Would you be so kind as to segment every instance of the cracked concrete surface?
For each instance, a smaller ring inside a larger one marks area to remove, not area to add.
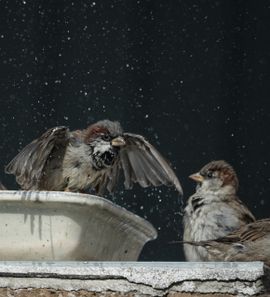
[[[40,290],[37,296],[51,296],[51,291],[56,296],[70,297],[75,296],[114,296],[144,296],[186,296],[182,294],[192,293],[192,296],[199,296],[202,294],[212,294],[209,296],[216,296],[221,293],[223,297],[228,296],[253,296],[262,293],[264,289],[262,280],[264,276],[264,268],[263,263],[259,262],[239,263],[210,263],[198,263],[184,262],[180,263],[158,262],[0,262],[0,288],[9,288],[11,296],[27,296],[23,293],[27,289]],[[77,292],[89,292],[85,295],[78,295]],[[2,295],[0,290],[0,297],[9,295]],[[68,292],[74,295],[67,295]],[[31,294],[31,290],[27,292]]]
[[[7,297],[5,296],[12,297],[51,297],[138,297],[138,293],[118,293],[110,292],[96,293],[82,290],[69,292],[67,291],[60,291],[45,289],[22,289],[18,290],[4,289],[0,289],[0,297]],[[196,296],[197,297],[234,297],[233,295],[223,294],[196,294],[196,295],[188,293],[171,293],[166,296],[169,297],[192,297]]]

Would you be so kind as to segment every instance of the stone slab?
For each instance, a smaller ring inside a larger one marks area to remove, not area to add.
[[[223,263],[207,262],[203,263],[181,262],[0,262],[0,287],[14,289],[14,290],[31,288],[36,289],[42,289],[46,288],[74,292],[82,290],[89,292],[103,293],[110,292],[121,294],[132,294],[135,292],[137,296],[161,296],[184,293],[223,294],[241,296],[253,296],[263,292],[264,265],[260,262],[229,262]]]

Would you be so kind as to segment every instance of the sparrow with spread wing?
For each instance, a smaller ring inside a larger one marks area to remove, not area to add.
[[[270,219],[263,219],[243,226],[237,230],[231,233],[224,237],[213,240],[202,241],[196,242],[183,242],[192,246],[198,246],[203,247],[208,254],[208,259],[211,261],[262,261],[270,267]]]
[[[124,184],[126,189],[130,189],[136,183],[143,187],[164,185],[169,186],[174,186],[179,193],[182,194],[182,189],[179,181],[174,172],[168,163],[161,155],[143,136],[130,133],[124,133],[119,122],[113,122],[108,120],[104,120],[96,123],[83,130],[71,131],[65,126],[52,128],[45,132],[42,136],[28,144],[6,167],[6,173],[14,174],[18,183],[22,189],[28,190],[69,191],[82,192],[90,188],[95,189],[98,194],[102,194],[107,189],[110,193],[114,190],[118,180],[121,169],[123,170],[125,180]]]
[[[231,165],[222,160],[217,161],[213,161],[204,166],[200,171],[190,176],[190,178],[197,182],[196,192],[189,198],[184,211],[184,219],[183,217],[184,230],[183,241],[201,241],[210,240],[222,237],[246,224],[255,221],[255,218],[241,200],[237,197],[238,181],[237,175]],[[207,250],[199,246],[190,245],[184,244],[184,248],[185,256],[188,261],[209,261],[209,256]]]

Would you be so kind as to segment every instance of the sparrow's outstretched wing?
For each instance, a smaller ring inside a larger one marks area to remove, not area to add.
[[[262,219],[264,220],[259,220],[249,224],[243,226],[237,230],[231,233],[224,237],[220,238],[215,241],[223,243],[244,242],[249,242],[257,240],[265,236],[270,234],[270,219]]]
[[[123,169],[125,180],[125,187],[128,189],[132,188],[133,183],[139,183],[143,187],[164,185],[169,186],[174,186],[178,192],[182,195],[182,188],[179,181],[174,172],[168,163],[161,155],[143,136],[129,133],[124,133],[123,136],[127,145],[120,149],[120,165]]]
[[[214,261],[263,261],[266,265],[270,266],[270,253],[269,249],[270,235],[270,219],[263,219],[243,226],[237,230],[231,233],[224,237],[218,238],[213,240],[199,241],[198,242],[184,241],[181,243],[204,247],[207,251],[211,260]]]
[[[38,184],[41,179],[44,172],[43,170],[46,163],[52,156],[53,152],[66,147],[69,142],[70,136],[69,129],[63,126],[59,126],[48,130],[40,137],[32,142],[22,149],[22,151],[7,165],[5,169],[6,173],[13,174],[16,176],[16,179],[23,189],[27,190],[32,189],[30,190],[38,189]]]
[[[235,243],[246,243],[255,241],[264,237],[265,236],[269,236],[270,234],[270,219],[262,219],[243,226],[238,229],[235,231],[223,237],[218,238],[213,240],[197,241],[199,242],[193,241],[183,241],[183,243],[192,245],[196,246],[213,247],[218,247],[222,248],[222,244],[227,245],[231,245]]]

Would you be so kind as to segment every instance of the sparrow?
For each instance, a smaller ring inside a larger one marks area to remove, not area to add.
[[[23,148],[19,153],[5,168],[6,173],[15,175],[17,183],[25,190],[67,191],[78,192],[84,192],[90,189],[94,189],[99,196],[107,189],[109,192],[113,192],[118,181],[122,169],[125,180],[124,183],[126,189],[131,189],[134,183],[138,183],[142,187],[166,185],[167,186],[174,186],[177,191],[182,195],[182,188],[179,181],[174,172],[168,163],[161,155],[143,136],[130,133],[124,133],[119,122],[107,120],[103,120],[95,123],[83,130],[70,131],[67,127],[63,126],[55,127],[48,130],[42,135]]]
[[[184,242],[188,244],[195,246],[199,246],[204,247],[208,254],[208,259],[211,261],[262,261],[270,267],[270,219],[264,219],[242,226],[237,230],[231,233],[224,237],[219,238],[215,240],[211,240],[195,242]]]
[[[223,160],[213,161],[204,166],[200,171],[191,175],[190,178],[197,182],[196,192],[188,199],[187,204],[184,210],[183,223],[184,230],[183,241],[202,241],[216,239],[222,237],[244,225],[255,221],[254,216],[237,196],[238,184],[238,179],[233,167]],[[193,246],[184,244],[184,252],[185,256],[188,261],[208,261],[210,257],[206,249],[199,246]]]

